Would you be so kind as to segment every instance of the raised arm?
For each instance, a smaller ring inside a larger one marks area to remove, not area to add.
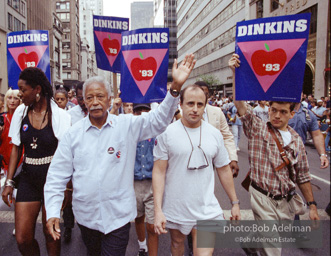
[[[179,92],[181,90],[182,86],[185,82],[189,76],[195,65],[196,61],[193,54],[187,54],[184,59],[178,67],[177,59],[174,60],[174,62],[172,70],[172,78],[173,80],[170,88]]]
[[[246,113],[247,109],[244,101],[238,101],[236,100],[235,87],[235,68],[239,68],[240,66],[240,64],[239,55],[235,54],[234,53],[228,63],[233,73],[233,79],[232,86],[234,103],[237,109],[238,114],[239,116],[243,116]]]

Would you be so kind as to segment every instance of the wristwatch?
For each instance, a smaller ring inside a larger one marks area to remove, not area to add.
[[[170,88],[170,90],[169,90],[171,95],[174,97],[178,97],[180,93],[179,91],[174,89]]]
[[[240,204],[240,201],[238,200],[236,201],[231,201],[232,206],[233,205],[236,204]]]
[[[328,157],[328,155],[326,154],[320,154],[320,156],[323,156]]]
[[[307,202],[307,206],[313,205],[313,203],[316,207],[317,205],[316,201],[309,201],[311,202]]]

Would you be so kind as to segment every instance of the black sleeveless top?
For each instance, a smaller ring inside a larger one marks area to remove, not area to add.
[[[28,115],[26,115],[22,122],[22,126],[20,132],[21,142],[24,147],[24,153],[25,157],[34,158],[41,158],[49,156],[53,156],[56,150],[58,143],[58,141],[54,134],[52,127],[47,125],[43,128],[39,130],[34,128],[30,122]],[[27,167],[28,169],[36,167],[46,167],[46,171],[47,171],[49,164],[41,165],[31,165],[24,163],[24,167]]]

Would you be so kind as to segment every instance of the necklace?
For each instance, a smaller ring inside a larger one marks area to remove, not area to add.
[[[184,129],[189,139],[192,149],[193,152],[194,148],[194,147],[188,132],[187,131],[183,123],[182,124]],[[201,130],[202,124],[200,124],[200,138],[198,148],[201,148]]]
[[[46,110],[38,112],[37,113],[34,109],[32,110],[34,114],[43,114],[47,111]]]
[[[33,143],[30,144],[31,148],[33,149],[37,149],[38,144],[37,143],[38,137],[34,138],[36,137],[33,137]],[[40,125],[39,131],[40,129],[41,131],[42,124],[43,124],[45,120],[44,119],[46,110],[39,112],[35,112],[33,109],[33,114],[39,113],[43,114],[43,119]],[[32,127],[33,125],[33,115],[31,115]]]
[[[37,145],[36,141],[37,143],[38,138],[34,138],[33,136],[33,143],[30,144],[30,145],[32,149],[36,149],[38,145]]]

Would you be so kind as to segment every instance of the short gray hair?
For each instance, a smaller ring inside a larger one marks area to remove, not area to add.
[[[113,88],[111,87],[109,82],[102,76],[94,76],[96,77],[92,77],[86,80],[83,85],[83,97],[85,101],[85,92],[87,87],[93,83],[97,83],[103,85],[105,88],[108,94],[108,98],[112,96],[113,96]]]

